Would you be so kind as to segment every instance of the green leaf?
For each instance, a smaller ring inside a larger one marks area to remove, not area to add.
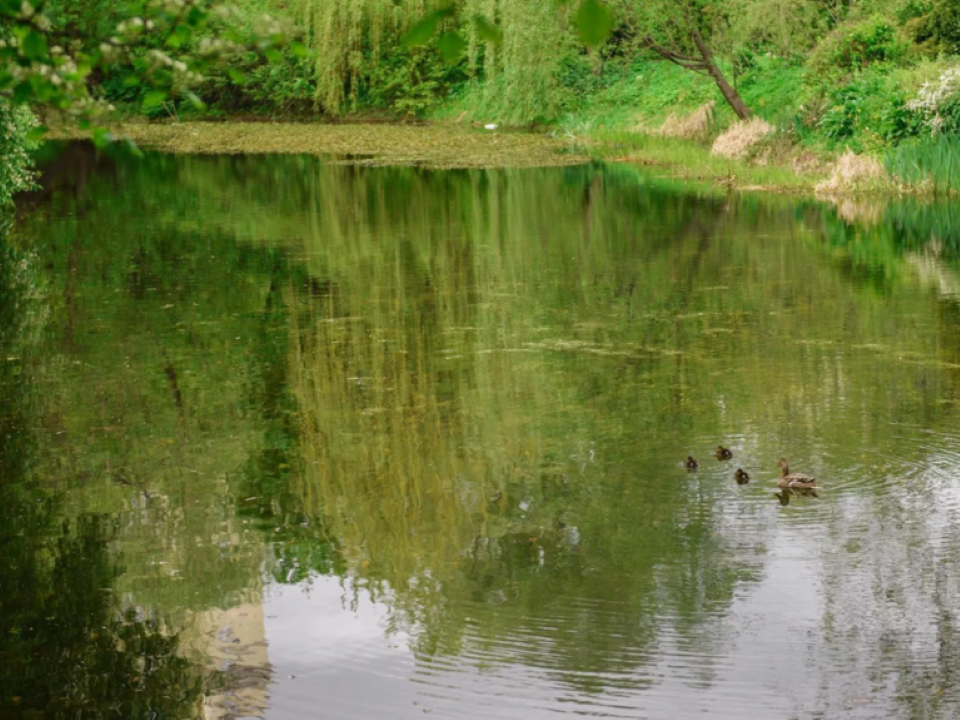
[[[438,40],[437,47],[439,53],[443,61],[448,64],[455,64],[462,56],[467,45],[466,41],[460,33],[455,31],[447,31],[442,34]]]
[[[24,56],[29,59],[34,60],[41,60],[47,58],[48,54],[48,48],[46,38],[38,31],[32,30],[25,35],[21,41],[21,49]]]
[[[21,2],[18,0],[3,0],[0,3],[0,15],[10,17],[15,17],[19,16],[21,8]]]
[[[123,80],[123,86],[126,88],[131,88],[136,87],[140,85],[140,78],[135,75],[127,75]]]
[[[187,99],[195,109],[202,110],[206,108],[205,104],[201,98],[191,91],[186,91],[184,94]]]
[[[453,17],[455,14],[454,6],[450,5],[438,9],[426,15],[419,21],[409,28],[403,36],[401,42],[408,47],[422,45],[426,44],[436,32],[438,25],[442,20]]]
[[[121,140],[121,147],[132,155],[137,158],[141,158],[145,155],[136,144],[128,137],[123,137]]]
[[[106,128],[98,127],[93,130],[92,135],[92,140],[96,147],[103,149],[112,144],[115,140],[115,136],[108,130]]]
[[[293,55],[299,58],[307,58],[309,55],[309,51],[306,46],[302,43],[297,42],[293,42],[288,45],[290,50]]]
[[[162,107],[168,98],[168,95],[165,91],[154,90],[149,92],[145,95],[141,105],[141,111],[147,114],[154,112]]]
[[[35,94],[33,86],[29,81],[22,81],[13,89],[13,100],[15,104],[23,103],[33,99]]]
[[[227,70],[227,73],[233,83],[237,85],[246,85],[246,78],[245,74],[233,67],[229,67]]]
[[[265,58],[271,62],[276,63],[281,63],[283,60],[283,56],[277,49],[273,48],[269,48],[264,51]]]
[[[48,131],[48,127],[42,125],[29,129],[26,138],[27,143],[33,145],[42,141]]]
[[[479,38],[484,41],[499,44],[502,42],[502,32],[499,27],[492,24],[483,16],[478,14],[473,18]]]
[[[581,0],[575,18],[576,24],[581,41],[589,47],[594,47],[604,42],[613,30],[615,20],[613,12],[606,4],[595,0]]]

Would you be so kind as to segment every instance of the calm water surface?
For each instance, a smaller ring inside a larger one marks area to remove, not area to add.
[[[570,715],[631,718],[953,718],[960,712],[960,210],[948,204],[879,206],[717,196],[654,182],[629,168],[598,167],[490,172],[428,172],[407,168],[359,168],[305,158],[104,158],[75,147],[53,193],[40,193],[0,251],[0,710],[2,718],[549,718]],[[776,460],[822,478],[821,497],[775,497]],[[721,442],[735,459],[720,463],[711,453]],[[679,465],[689,453],[703,466],[690,474]],[[737,466],[749,471],[749,485],[733,481]]]

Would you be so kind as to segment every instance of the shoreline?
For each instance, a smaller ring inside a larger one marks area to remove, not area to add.
[[[305,154],[341,158],[344,163],[372,166],[411,166],[429,169],[498,169],[572,166],[598,162],[642,167],[661,177],[708,187],[717,191],[805,196],[825,200],[854,197],[932,197],[936,194],[923,188],[898,186],[887,177],[821,189],[830,179],[834,163],[828,158],[816,156],[813,169],[802,170],[785,163],[756,164],[713,157],[707,147],[690,141],[635,133],[616,133],[611,136],[564,137],[512,128],[488,130],[449,123],[400,124],[388,123],[253,122],[246,120],[221,121],[145,122],[113,123],[109,128],[116,136],[125,137],[144,149],[173,154],[235,155],[240,154]],[[52,128],[47,134],[48,140],[90,140],[91,132],[69,127]]]
[[[141,123],[119,123],[108,127],[115,135],[128,138],[145,149],[176,154],[305,154],[321,156],[341,156],[350,164],[412,166],[434,169],[482,169],[571,166],[591,162],[590,156],[569,152],[569,143],[546,135],[507,130],[488,131],[453,125],[279,123],[228,121],[224,122]],[[47,139],[54,140],[90,139],[91,133],[70,128],[56,128],[48,132]]]

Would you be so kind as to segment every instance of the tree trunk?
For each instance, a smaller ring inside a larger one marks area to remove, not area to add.
[[[699,57],[685,54],[657,44],[650,36],[644,39],[645,46],[665,59],[686,69],[696,72],[709,74],[713,79],[727,102],[741,120],[748,120],[751,116],[751,112],[737,92],[728,82],[719,68],[711,50],[698,31],[693,29],[690,34],[692,39],[698,50]]]
[[[748,120],[751,116],[751,112],[737,92],[728,82],[717,65],[711,50],[697,30],[690,34],[703,59],[707,71],[714,80],[727,102],[741,120]]]

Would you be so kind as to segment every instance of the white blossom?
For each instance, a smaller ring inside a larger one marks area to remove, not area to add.
[[[944,123],[944,119],[941,113],[952,102],[960,101],[960,66],[947,69],[941,76],[938,82],[924,84],[919,91],[916,98],[907,103],[907,108],[920,114],[924,118],[924,123],[934,136],[940,132]]]

